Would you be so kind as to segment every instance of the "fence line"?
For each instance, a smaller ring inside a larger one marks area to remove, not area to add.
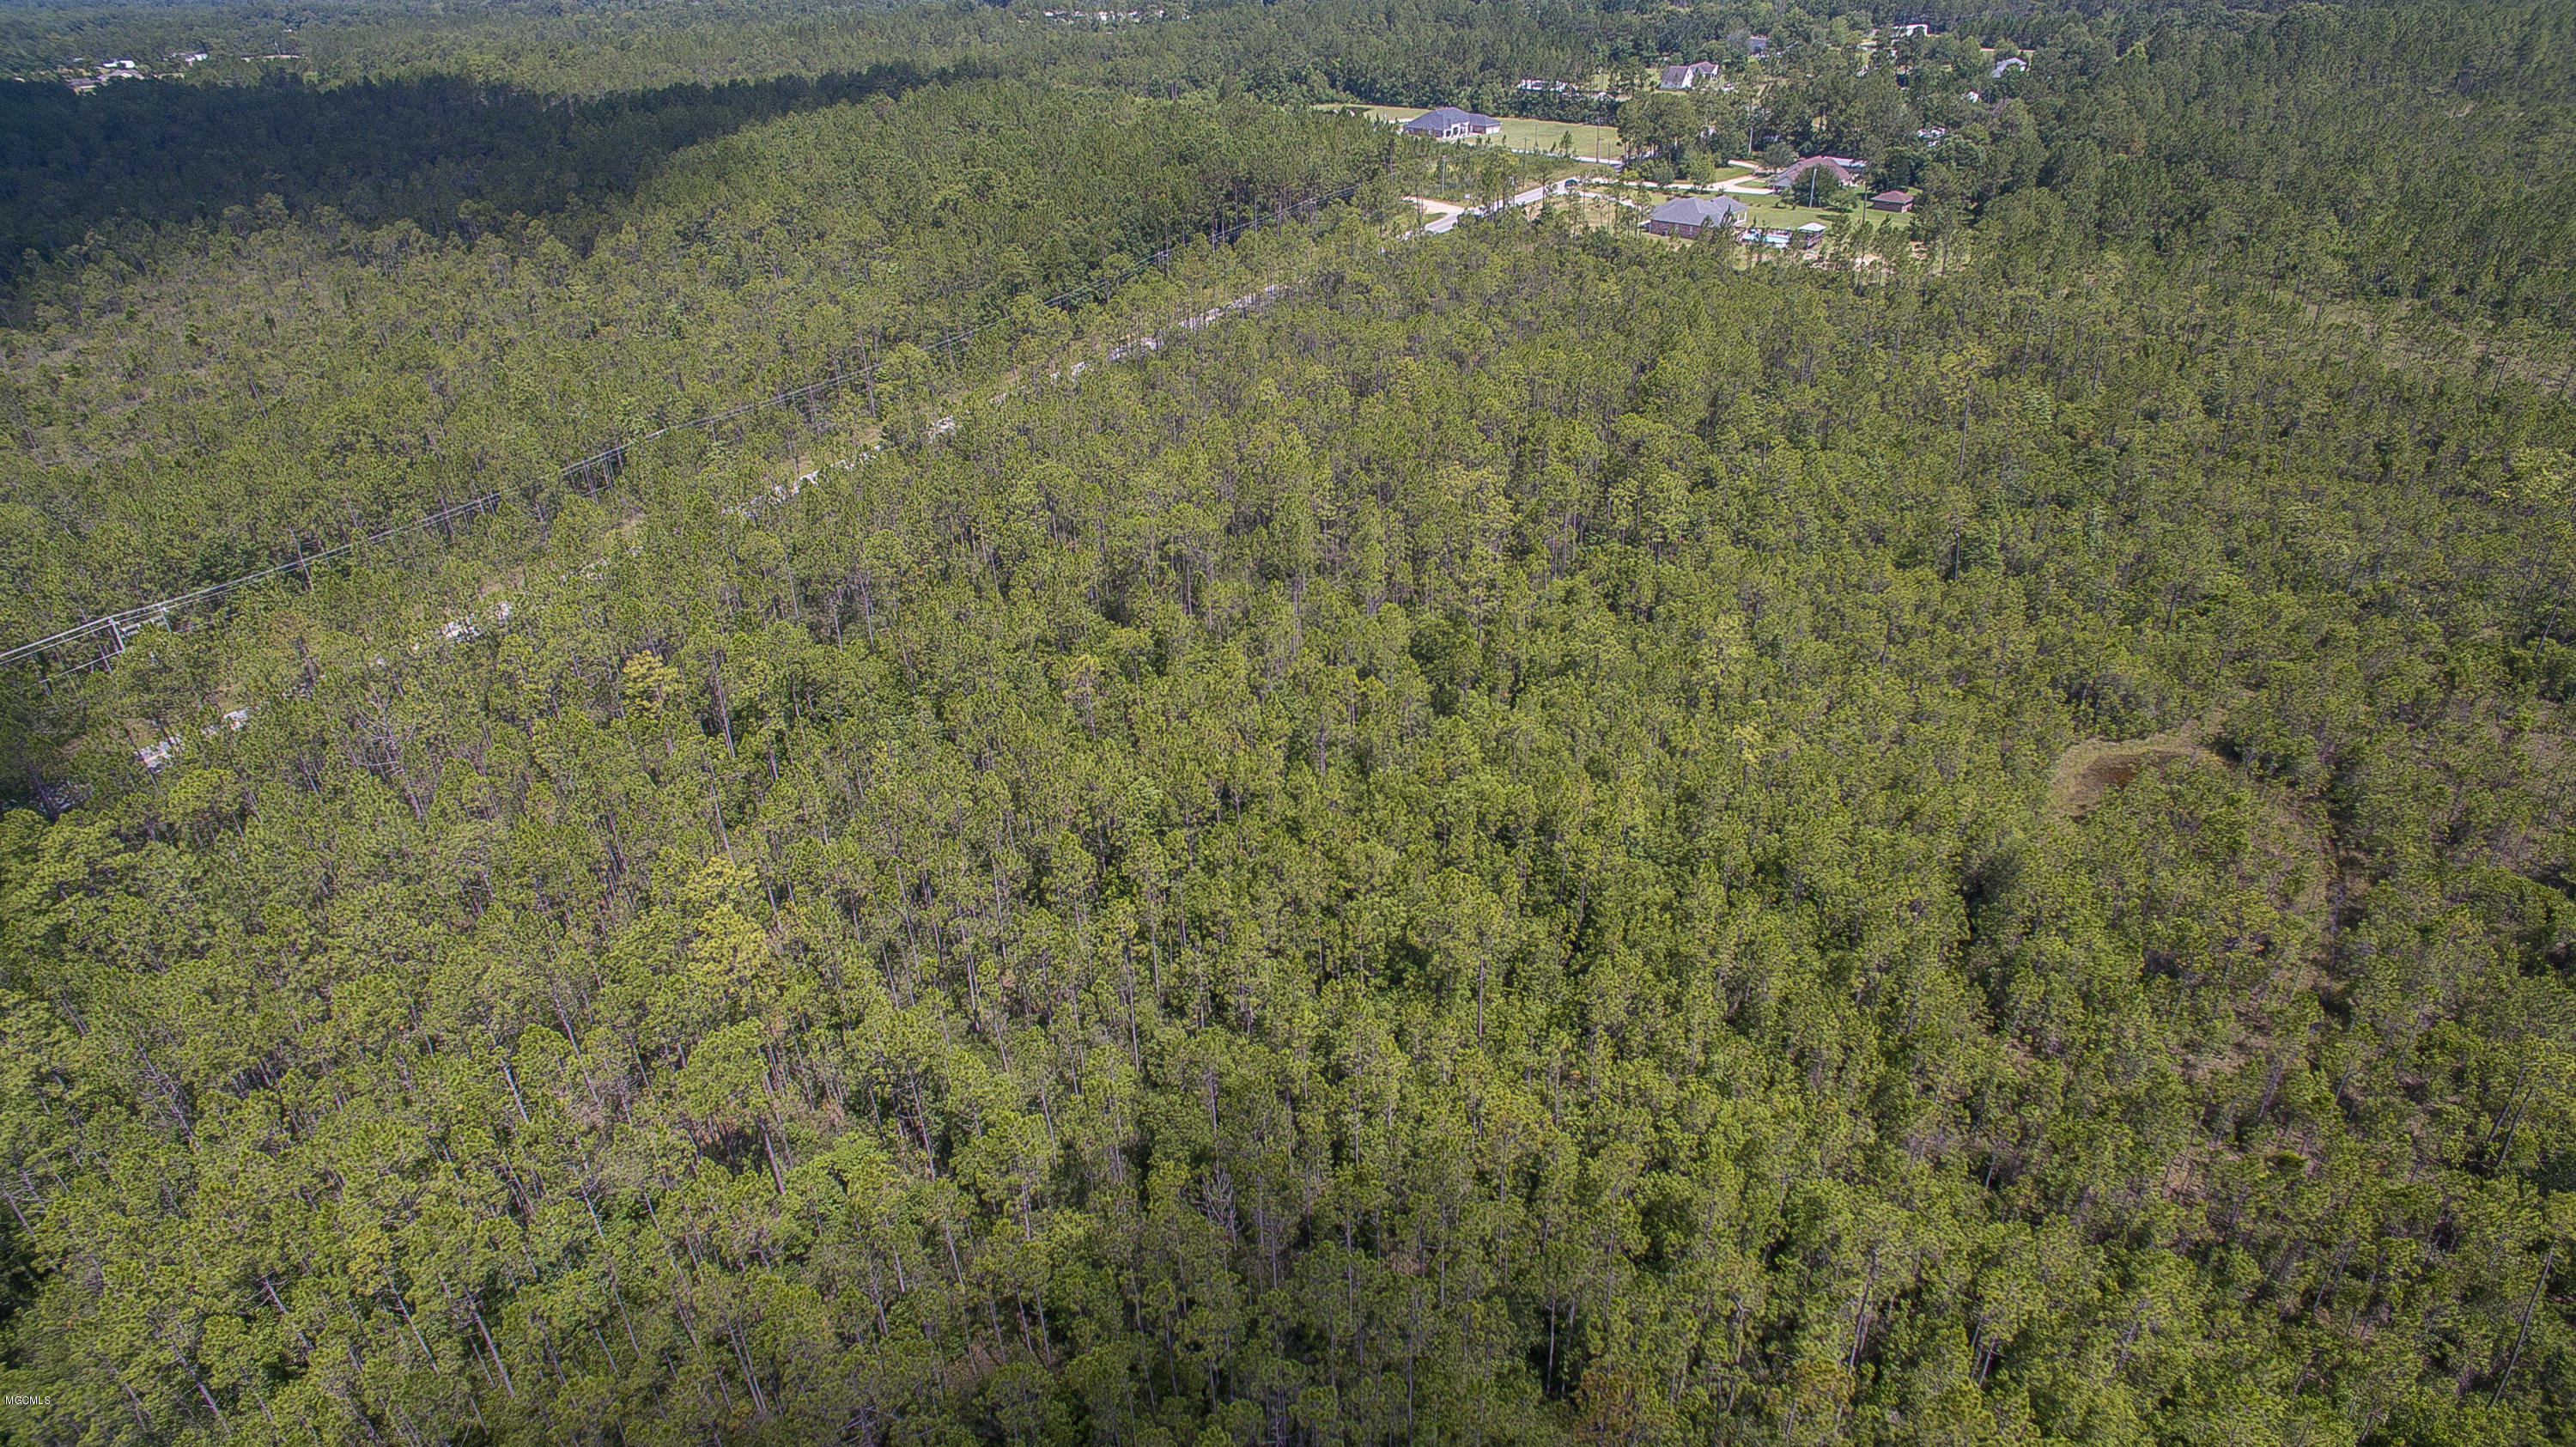
[[[504,496],[498,489],[424,516],[279,565],[88,620],[43,638],[0,650],[0,667],[81,646],[91,655],[64,671],[75,672],[110,662],[143,627],[159,622],[166,626],[173,611],[214,602],[234,591],[303,570],[309,582],[312,566],[394,538],[497,510]],[[839,388],[873,380],[880,362],[658,428],[562,466],[558,479],[572,482],[595,470],[613,468],[637,449],[674,433],[717,426],[767,408],[810,400]],[[1357,182],[1261,213],[1210,234],[1211,244],[1227,244],[1250,230],[1274,224],[1355,194],[1365,182]],[[1167,264],[1177,247],[1165,246],[1118,276],[1099,278],[1045,300],[1044,305],[1068,310],[1088,295],[1102,297],[1153,267]],[[942,335],[923,349],[950,353],[984,333],[1009,325],[1003,318]]]

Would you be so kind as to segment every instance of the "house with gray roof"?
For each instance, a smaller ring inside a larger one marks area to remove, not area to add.
[[[1444,140],[1495,134],[1500,130],[1499,121],[1492,117],[1451,106],[1442,106],[1404,123],[1401,129],[1406,134]]]
[[[1742,203],[1729,198],[1685,197],[1666,202],[1652,212],[1645,228],[1651,233],[1692,241],[1709,232],[1730,232],[1743,225],[1750,213]]]

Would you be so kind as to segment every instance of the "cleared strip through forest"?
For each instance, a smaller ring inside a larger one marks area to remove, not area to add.
[[[0,651],[0,666],[76,652],[85,655],[62,671],[76,672],[111,662],[140,630],[158,623],[167,627],[176,613],[215,603],[235,591],[303,571],[309,580],[311,567],[396,538],[439,528],[452,541],[454,523],[500,508],[504,494],[495,490],[318,552],[300,553],[296,560],[86,620],[62,631]],[[674,433],[715,427],[768,408],[800,403],[873,378],[878,362],[658,428],[568,463],[558,473],[568,483],[611,474],[635,450]],[[1356,182],[1273,209],[1210,234],[1212,242],[1225,245],[1254,229],[1279,223],[1355,194],[1365,182]],[[1102,298],[1149,270],[1168,263],[1176,247],[1166,245],[1123,273],[1095,280],[1047,299],[1043,305],[1069,310],[1088,296]],[[923,350],[954,354],[956,349],[1008,323],[996,319],[938,337]]]

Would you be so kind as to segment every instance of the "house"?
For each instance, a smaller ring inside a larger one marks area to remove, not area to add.
[[[1772,179],[1774,190],[1786,192],[1801,184],[1811,171],[1822,170],[1838,185],[1847,186],[1857,184],[1859,173],[1866,168],[1866,162],[1846,157],[1817,156],[1805,158],[1784,169]]]
[[[1892,189],[1871,197],[1868,204],[1871,210],[1901,214],[1910,212],[1915,204],[1915,199],[1910,192],[1899,189]]]
[[[1705,233],[1731,231],[1741,226],[1749,216],[1748,208],[1734,199],[1687,197],[1666,202],[1652,212],[1645,228],[1649,233],[1687,240],[1697,239]]]
[[[1439,139],[1449,139],[1497,134],[1501,123],[1492,117],[1451,106],[1442,106],[1404,123],[1401,129],[1404,134]]]
[[[1722,79],[1722,66],[1706,61],[1683,65],[1663,66],[1659,76],[1659,88],[1669,90],[1693,89],[1702,79],[1715,80]]]
[[[1920,37],[1928,37],[1931,33],[1931,26],[1927,23],[1907,23],[1894,27],[1893,36],[1898,39]]]
[[[1829,228],[1821,222],[1810,222],[1797,228],[1794,234],[1795,243],[1800,250],[1813,250],[1821,243]]]
[[[1559,80],[1555,81],[1533,78],[1522,78],[1517,83],[1517,89],[1526,92],[1571,93],[1577,89],[1573,83]]]
[[[1766,35],[1753,35],[1746,38],[1745,47],[1749,55],[1759,58],[1768,54],[1772,38]]]
[[[1916,138],[1934,146],[1948,135],[1948,128],[1939,126],[1926,126],[1915,131]]]
[[[2009,71],[2028,71],[2028,61],[2022,57],[2012,56],[1996,62],[1990,72],[1990,79],[2000,79]]]

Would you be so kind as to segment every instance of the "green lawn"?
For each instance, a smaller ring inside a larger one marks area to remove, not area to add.
[[[1793,203],[1781,197],[1759,198],[1732,193],[1727,194],[1748,206],[1754,225],[1766,228],[1793,230],[1810,222],[1821,222],[1830,227],[1842,228],[1872,217],[1868,211],[1845,212],[1827,208],[1815,208]]]
[[[1755,225],[1767,228],[1793,230],[1811,222],[1822,222],[1829,226],[1840,226],[1848,221],[1851,214],[1825,209],[1782,204],[1775,201],[1761,201],[1746,197],[1736,197],[1748,205]]]
[[[1614,160],[1621,152],[1615,127],[1498,116],[1503,126],[1500,135],[1456,142],[1464,145],[1499,143],[1515,151],[1554,154],[1569,132],[1573,134],[1576,159]],[[1370,106],[1355,107],[1379,123],[1399,125],[1425,113],[1424,108]],[[1341,110],[1341,105],[1325,105],[1318,109]]]

